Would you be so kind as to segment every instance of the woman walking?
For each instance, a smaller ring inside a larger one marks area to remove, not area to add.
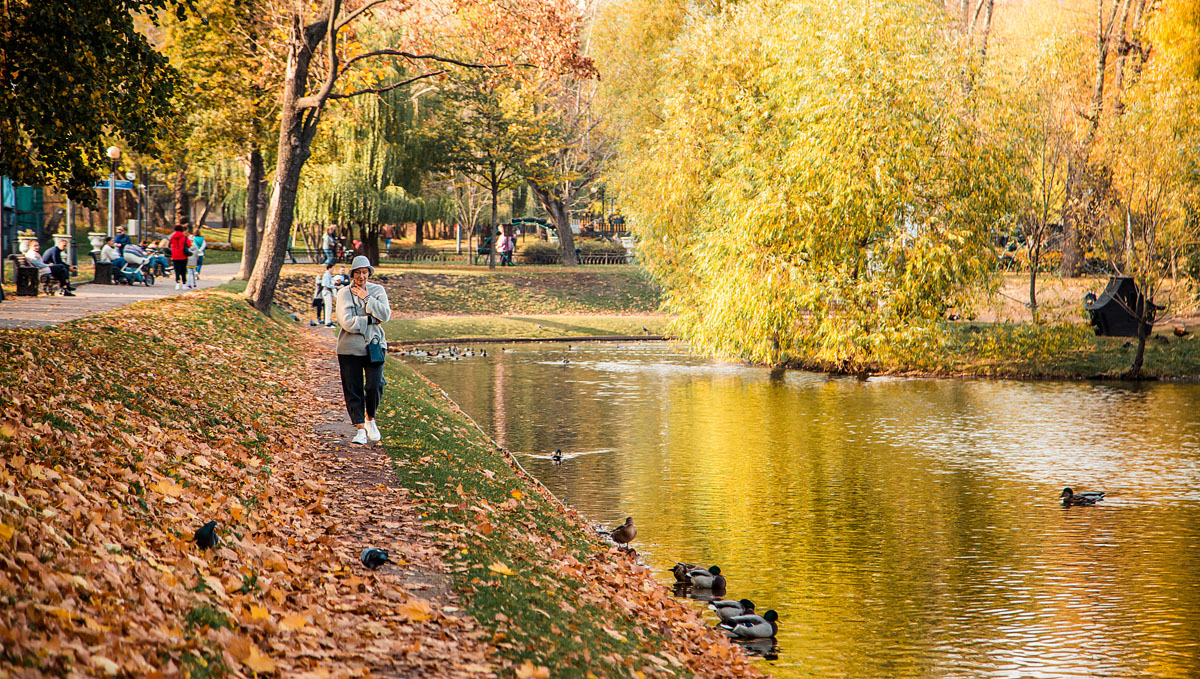
[[[174,270],[176,282],[175,289],[178,290],[188,283],[187,276],[187,267],[191,244],[182,224],[176,224],[170,237],[169,246],[171,259]]]
[[[375,421],[375,413],[382,397],[384,356],[386,351],[386,341],[382,325],[390,319],[390,306],[386,291],[381,285],[367,282],[374,269],[366,256],[356,256],[351,265],[351,285],[338,291],[336,298],[337,317],[339,326],[337,352],[343,393],[351,420],[358,430],[352,442],[359,444],[380,440],[381,435]]]

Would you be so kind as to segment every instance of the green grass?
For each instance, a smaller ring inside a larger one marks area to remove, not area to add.
[[[463,338],[559,338],[576,336],[621,335],[644,335],[643,328],[650,330],[650,334],[665,334],[668,319],[663,316],[596,316],[540,315],[536,316],[443,316],[419,318],[405,318],[389,321],[384,327],[390,341],[400,341]]]
[[[388,361],[384,372],[389,385],[387,406],[377,417],[385,434],[385,449],[394,461],[400,482],[413,493],[409,498],[420,507],[436,538],[445,549],[455,587],[470,614],[494,637],[498,654],[517,664],[525,660],[554,668],[554,677],[631,676],[631,670],[648,667],[642,656],[655,653],[664,641],[628,614],[594,604],[581,595],[581,582],[562,568],[571,558],[583,562],[593,557],[597,548],[557,506],[537,495],[500,454],[494,443],[449,408],[449,403],[399,361]],[[608,660],[613,652],[632,661],[632,668]],[[488,568],[498,562],[515,572],[508,576]],[[687,676],[662,670],[654,676]],[[486,519],[489,529],[480,528],[481,518]]]
[[[387,288],[394,316],[460,315],[651,314],[658,312],[661,292],[639,268],[629,266],[582,267],[566,270],[561,267],[522,267],[490,271],[486,268],[420,267],[389,267],[381,267],[372,280]],[[280,282],[278,296],[284,305],[294,311],[308,311],[318,266],[289,268]]]
[[[965,375],[1005,378],[1055,379],[1122,378],[1129,369],[1136,351],[1136,338],[1094,336],[1090,326],[1081,324],[1044,326],[1030,324],[952,323],[935,333],[918,337],[906,346],[896,346],[871,366],[874,371],[897,373],[919,373],[937,375]],[[1160,330],[1147,341],[1142,372],[1143,377],[1162,379],[1195,379],[1200,377],[1200,343],[1194,334],[1181,338]],[[815,369],[827,368],[817,363],[799,360],[798,365]]]

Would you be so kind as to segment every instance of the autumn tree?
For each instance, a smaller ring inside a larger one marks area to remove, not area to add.
[[[183,15],[187,3],[170,0],[98,0],[81,3],[70,0],[12,0],[0,14],[0,153],[0,173],[21,184],[60,186],[72,199],[88,204],[95,202],[94,183],[99,179],[98,169],[108,167],[104,152],[110,138],[119,137],[130,150],[147,153],[153,150],[157,125],[174,114],[172,98],[178,84],[177,74],[135,26],[135,15],[153,15],[165,9]]]
[[[523,181],[522,166],[535,157],[546,152],[548,140],[539,128],[540,120],[528,104],[526,91],[509,81],[485,72],[465,75],[442,89],[439,98],[439,122],[432,132],[446,168],[453,174],[475,184],[487,192],[490,203],[489,239],[492,244],[489,253],[489,267],[494,269],[496,261],[495,234],[498,223],[498,205],[500,193]]]
[[[192,178],[223,172],[228,161],[236,161],[244,168],[245,196],[244,216],[245,234],[239,278],[248,278],[257,257],[260,235],[260,207],[266,174],[263,148],[267,145],[277,107],[274,98],[282,76],[280,65],[265,47],[277,29],[268,20],[272,9],[266,0],[197,0],[195,15],[165,22],[163,49],[187,81],[183,105],[186,111],[185,131],[170,150],[176,157],[175,179],[177,211],[188,206],[186,192]],[[206,206],[223,195],[207,195]],[[206,185],[219,188],[225,184],[211,181]]]
[[[639,256],[662,286],[681,335],[703,351],[773,364],[804,358],[850,369],[869,363],[896,338],[936,327],[948,305],[967,305],[996,283],[990,237],[1006,206],[1006,158],[975,122],[969,96],[956,76],[969,66],[940,9],[915,0],[880,5],[864,1],[840,3],[748,2],[691,22],[671,44],[670,62],[661,86],[660,118],[623,143],[617,182],[639,242]]]
[[[280,125],[276,168],[261,251],[245,292],[254,306],[265,313],[270,308],[290,236],[301,175],[327,105],[332,101],[388,91],[425,79],[455,75],[461,70],[486,68],[497,70],[528,64],[553,70],[591,73],[592,65],[578,54],[578,13],[567,0],[520,0],[510,3],[464,0],[453,3],[422,5],[419,13],[416,4],[383,0],[325,0],[313,11],[301,3],[287,8],[286,67],[280,100]],[[373,16],[375,24],[391,25],[399,43],[383,49],[361,48],[354,36],[366,16]],[[355,79],[383,59],[410,64],[412,74],[396,82],[363,84]],[[465,36],[478,42],[478,49],[456,51],[451,36]]]
[[[522,172],[539,203],[556,224],[562,264],[570,266],[577,264],[569,213],[581,196],[585,196],[587,187],[598,178],[613,153],[613,145],[600,126],[600,118],[595,109],[596,82],[561,78],[538,87],[538,95],[531,105],[542,114],[531,118],[534,123],[531,132],[540,136],[544,150],[528,157],[521,164]]]
[[[1142,295],[1141,303],[1130,311],[1141,320],[1135,353],[1127,377],[1138,378],[1142,371],[1147,331],[1161,311],[1171,312],[1179,303],[1184,280],[1195,277],[1195,267],[1180,265],[1180,260],[1200,254],[1200,138],[1200,37],[1200,12],[1174,6],[1153,19],[1148,35],[1155,38],[1156,56],[1122,101],[1122,115],[1113,117],[1100,133],[1099,160],[1111,169],[1115,198],[1108,227],[1099,233],[1099,243],[1114,270],[1133,278]],[[1164,285],[1169,278],[1174,285]]]

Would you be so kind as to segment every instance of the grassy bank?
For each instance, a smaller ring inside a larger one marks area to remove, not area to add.
[[[644,334],[661,335],[667,330],[667,319],[662,315],[640,316],[546,315],[534,316],[442,316],[415,318],[402,318],[391,321],[384,326],[389,340],[400,342],[437,339],[464,338],[540,338],[551,339],[578,336],[639,336]]]
[[[954,377],[965,376],[1023,379],[1121,379],[1130,368],[1136,351],[1136,338],[1095,336],[1090,325],[1076,324],[1045,326],[1027,324],[977,323],[947,323],[936,332],[922,334],[881,349],[878,357],[863,368],[866,372]],[[1193,333],[1180,338],[1159,328],[1146,344],[1142,376],[1151,379],[1200,380],[1200,342]],[[791,361],[793,367],[822,371],[840,372],[843,368],[811,357]]]
[[[394,317],[411,317],[457,315],[606,315],[653,314],[657,312],[660,299],[658,290],[640,270],[631,266],[581,267],[569,272],[560,267],[501,269],[491,273],[485,268],[404,268],[382,267],[372,280],[387,287]],[[295,312],[307,312],[313,293],[313,279],[320,267],[287,268],[280,284],[279,301]]]

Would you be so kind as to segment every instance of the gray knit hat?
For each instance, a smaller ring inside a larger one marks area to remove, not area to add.
[[[376,273],[367,256],[358,255],[351,261],[350,270],[351,274],[355,270],[363,268],[367,268],[372,276]]]

